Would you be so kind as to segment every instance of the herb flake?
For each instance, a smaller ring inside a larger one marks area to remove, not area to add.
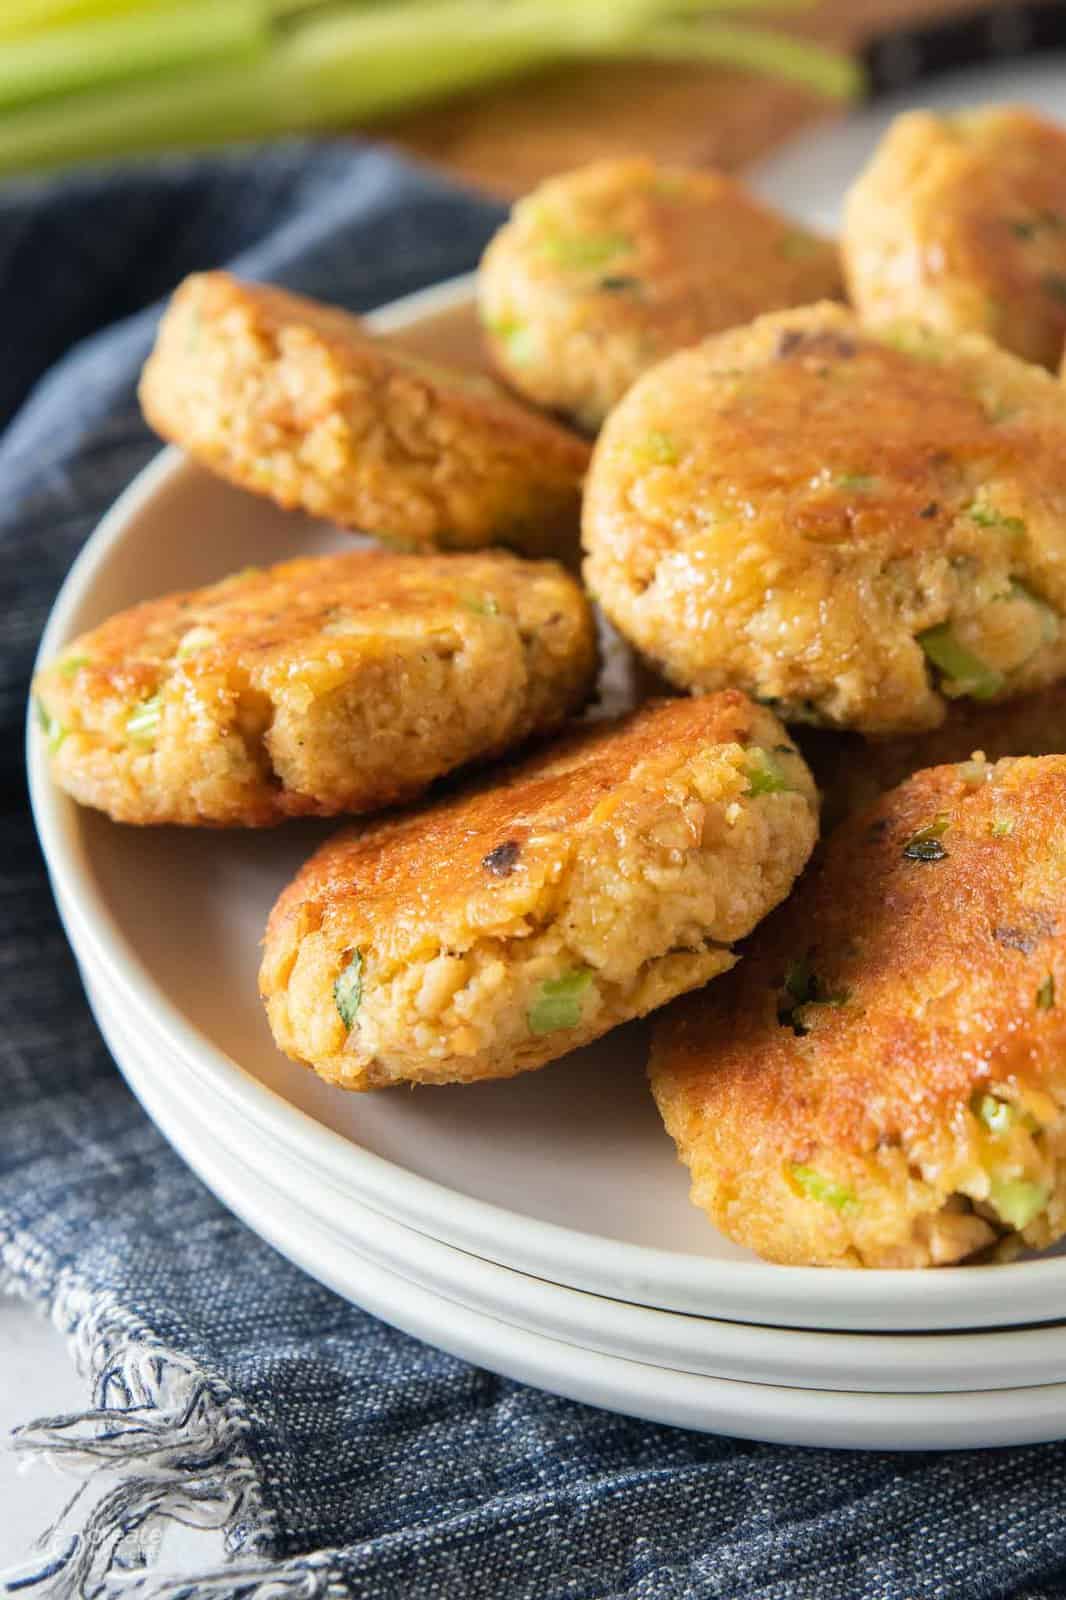
[[[915,833],[903,846],[902,854],[905,859],[926,862],[943,860],[947,858],[948,852],[941,841],[949,826],[949,819],[947,813],[938,813],[933,820]]]
[[[362,952],[356,949],[352,954],[346,966],[335,981],[333,991],[336,1008],[345,1028],[350,1031],[360,1008],[363,996],[363,978],[364,962]]]

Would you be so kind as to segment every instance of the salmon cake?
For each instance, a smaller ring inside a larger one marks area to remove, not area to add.
[[[576,581],[554,563],[530,563],[506,554],[422,557],[364,550],[246,570],[209,587],[142,603],[72,642],[34,681],[36,704],[55,779],[69,794],[123,822],[266,826],[293,816],[364,812],[411,799],[441,775],[474,760],[495,756],[558,724],[591,694],[597,666],[596,633],[588,604]]]
[[[735,976],[668,1013],[655,1031],[649,1075],[659,1110],[692,1179],[692,1199],[723,1233],[774,1261],[803,1265],[919,1267],[957,1262],[989,1248],[1045,1247],[1066,1233],[1066,755],[924,770],[839,828],[789,903],[758,932]]]
[[[1066,129],[1023,107],[992,106],[947,116],[916,110],[896,118],[847,198],[842,246],[850,297],[863,318],[912,317],[944,332],[979,332],[1028,361],[1056,369],[1066,345]]]
[[[732,948],[787,892],[812,850],[818,825],[811,777],[777,719],[736,692],[651,704],[619,722],[586,726],[511,770],[427,808],[345,831],[319,851],[278,899],[267,930],[259,984],[279,1048],[343,1088],[362,1090],[397,1083],[474,1082],[534,1069],[726,971],[736,959]]]
[[[794,734],[821,792],[823,828],[832,828],[848,814],[873,804],[881,794],[922,768],[983,759],[994,762],[1006,756],[1066,753],[1066,682],[1010,702],[986,706],[969,700],[954,701],[940,727],[926,734],[877,738],[812,728],[797,728]]]
[[[354,528],[400,549],[475,549],[499,543],[533,556],[574,554],[588,448],[578,437],[511,400],[487,378],[433,366],[372,336],[357,317],[274,287],[243,283],[222,272],[188,277],[171,300],[140,384],[141,405],[151,427],[222,477],[279,503]]]
[[[760,203],[741,184],[719,173],[690,171],[635,159],[604,161],[547,181],[519,203],[484,255],[478,279],[479,310],[494,361],[513,388],[532,402],[568,416],[592,433],[637,378],[658,360],[715,332],[750,321],[756,314],[842,294],[838,247]]]
[[[733,685],[773,704],[786,721],[810,722],[873,734],[916,732],[940,726],[953,700],[999,701],[1036,691],[1066,676],[1066,393],[1052,375],[1018,360],[977,335],[939,335],[910,322],[863,327],[850,311],[828,303],[769,316],[673,356],[639,381],[608,420],[594,451],[584,505],[585,581],[615,626],[676,685],[700,692]]]

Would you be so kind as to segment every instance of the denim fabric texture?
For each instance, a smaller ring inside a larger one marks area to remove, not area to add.
[[[1066,1595],[1066,1445],[940,1455],[853,1454],[772,1447],[642,1424],[509,1383],[397,1333],[312,1282],[249,1232],[187,1171],[131,1097],[100,1041],[58,922],[28,816],[20,758],[31,656],[57,587],[99,516],[157,447],[139,417],[133,390],[163,296],[186,271],[221,264],[362,310],[472,266],[500,213],[373,148],[293,143],[269,149],[12,186],[0,195],[0,590],[3,594],[0,919],[0,1259],[9,1280],[49,1304],[83,1344],[105,1430],[80,1428],[82,1452],[110,1450],[131,1484],[114,1491],[95,1551],[75,1532],[34,1592],[110,1594],[107,1563],[152,1516],[215,1505],[236,1565],[177,1585],[128,1570],[113,1592],[150,1596],[346,1596],[380,1600],[985,1600]],[[57,1423],[50,1436],[60,1451],[72,1425]]]

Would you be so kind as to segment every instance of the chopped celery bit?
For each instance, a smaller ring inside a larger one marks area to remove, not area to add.
[[[216,635],[213,629],[205,626],[196,626],[186,632],[179,643],[176,654],[179,660],[199,652],[215,643]]]
[[[1049,1197],[1048,1187],[1023,1178],[999,1181],[993,1180],[990,1189],[989,1202],[1001,1220],[1016,1230],[1021,1230],[1028,1226],[1044,1207]]]
[[[994,529],[1013,536],[1020,536],[1026,534],[1027,526],[1023,519],[1015,516],[1005,515],[994,507],[976,504],[967,507],[966,515],[979,526]]]
[[[346,1029],[351,1030],[362,1001],[363,959],[362,952],[358,949],[353,952],[347,965],[335,981],[333,991],[336,1008]]]
[[[794,1163],[789,1169],[791,1176],[808,1197],[843,1213],[859,1210],[859,1203],[853,1191],[826,1177],[809,1166]]]
[[[517,365],[525,365],[535,358],[536,350],[536,343],[534,334],[528,325],[516,319],[507,317],[491,320],[486,323],[488,330],[505,345],[509,359]]]
[[[142,701],[127,718],[125,725],[126,732],[134,740],[148,744],[154,743],[160,724],[162,708],[160,696],[157,694]]]
[[[990,667],[962,645],[950,623],[945,622],[928,629],[918,635],[918,642],[929,660],[944,676],[956,685],[960,696],[968,696],[977,700],[990,699],[1002,690],[1005,680],[1002,673]]]
[[[676,463],[678,459],[677,447],[671,435],[661,431],[651,431],[636,448],[636,453],[642,460],[659,465],[671,465]]]
[[[941,841],[949,826],[949,819],[947,813],[938,813],[933,821],[918,830],[904,846],[902,853],[906,859],[925,861],[943,860],[949,854]]]
[[[760,747],[756,747],[748,752],[747,773],[749,784],[746,794],[750,796],[758,796],[782,792],[791,792],[793,788],[774,754]]]
[[[528,1026],[534,1035],[544,1035],[558,1030],[575,1028],[581,1022],[583,997],[591,982],[593,974],[588,970],[577,970],[557,978],[543,982],[528,1011]]]
[[[35,696],[34,707],[38,723],[46,738],[49,751],[54,752],[59,748],[66,736],[68,731],[48,710],[40,698]]]
[[[993,1095],[985,1093],[978,1096],[974,1104],[974,1110],[979,1119],[994,1136],[1001,1137],[1011,1130],[1018,1122],[1018,1113],[1015,1107]]]
[[[82,654],[74,654],[59,660],[58,669],[62,676],[66,678],[71,678],[83,667],[89,664],[90,658]]]
[[[998,838],[1009,837],[1014,831],[1015,823],[1013,818],[1003,817],[995,817],[990,824],[990,831],[993,837]]]
[[[1036,994],[1036,1006],[1038,1010],[1046,1011],[1053,1008],[1055,1004],[1055,980],[1053,975],[1048,974],[1038,987]]]
[[[848,489],[867,490],[873,486],[876,480],[872,475],[860,473],[843,473],[836,476],[833,481],[837,486]]]
[[[633,244],[629,237],[620,233],[552,235],[545,239],[542,246],[543,253],[558,265],[569,268],[600,268],[619,255],[632,252]]]

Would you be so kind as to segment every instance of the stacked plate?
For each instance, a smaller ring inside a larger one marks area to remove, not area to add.
[[[41,739],[30,744],[32,798],[58,901],[100,1024],[127,1079],[165,1133],[221,1199],[295,1262],[356,1302],[410,1332],[508,1375],[635,1415],[769,1440],[901,1448],[1033,1441],[1066,1433],[1066,1259],[1051,1257],[998,1267],[891,1273],[788,1269],[762,1263],[718,1236],[687,1201],[686,1184],[644,1085],[644,1031],[632,1026],[541,1072],[492,1085],[356,1096],[331,1088],[277,1054],[255,993],[259,940],[272,899],[326,829],[314,824],[250,834],[121,828],[76,807],[50,785]],[[199,584],[250,563],[279,559],[296,548],[335,548],[341,536],[259,504],[167,452],[128,491],[90,541],[64,587],[41,647],[49,660],[73,634],[151,593]]]
[[[136,1094],[189,1164],[256,1231],[324,1283],[401,1328],[501,1373],[636,1416],[768,1440],[884,1449],[1027,1443],[1066,1435],[1066,1258],[1054,1255],[997,1267],[890,1273],[781,1268],[761,1262],[718,1236],[687,1200],[686,1183],[644,1084],[645,1035],[632,1026],[543,1071],[492,1085],[356,1096],[329,1087],[275,1050],[256,993],[258,945],[273,898],[328,828],[307,824],[251,834],[121,828],[76,807],[50,785],[42,740],[31,736],[29,762],[34,808],[58,901],[103,1033]],[[240,567],[348,545],[339,533],[272,509],[165,452],[115,505],[72,570],[40,646],[50,660],[75,633],[148,596],[210,582]],[[849,151],[811,148],[799,166],[823,177],[806,215],[825,211],[877,132],[859,122]],[[397,328],[469,297],[458,284],[393,309],[383,325]],[[800,170],[791,156],[767,191],[796,204]],[[979,99],[988,89],[971,84],[955,98]]]

